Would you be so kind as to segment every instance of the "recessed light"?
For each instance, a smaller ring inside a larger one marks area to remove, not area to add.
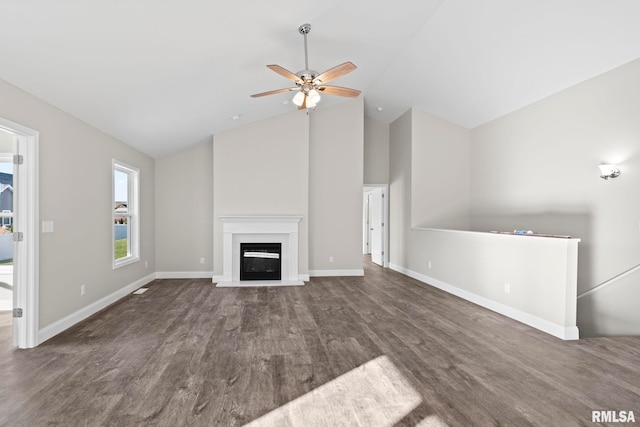
[[[379,112],[383,112],[383,107],[379,106],[377,108],[378,113]]]
[[[238,120],[240,117],[241,116],[237,114],[233,116],[232,115],[232,120]]]

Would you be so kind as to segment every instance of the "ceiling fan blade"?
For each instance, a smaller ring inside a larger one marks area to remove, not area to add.
[[[288,79],[296,83],[302,80],[295,74],[278,65],[274,64],[270,64],[272,65],[267,65],[267,67],[275,72]]]
[[[259,93],[251,95],[252,98],[255,98],[270,95],[287,92],[292,91],[299,90],[299,88],[297,87],[294,87],[290,88],[286,88]]]
[[[353,71],[358,68],[354,64],[349,61],[334,67],[322,73],[313,80],[315,84],[317,82],[326,83],[349,73]]]
[[[321,86],[316,89],[322,92],[327,94],[340,96],[347,97],[356,97],[360,95],[361,91],[353,89],[335,86]]]

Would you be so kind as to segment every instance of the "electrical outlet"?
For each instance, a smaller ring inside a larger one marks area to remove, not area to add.
[[[86,291],[86,287],[83,283],[80,288],[80,295],[83,296],[85,295]]]
[[[204,264],[205,263],[205,259],[206,258],[202,257],[200,259],[200,264]]]
[[[432,268],[432,264],[431,261],[428,261],[428,269],[431,269]]]
[[[511,287],[510,283],[505,283],[504,286],[504,292],[508,294],[510,293],[510,289]]]
[[[334,258],[335,257],[331,256],[329,258],[329,263],[333,263],[334,262]]]
[[[145,260],[144,266],[146,267],[144,268],[148,268],[148,261]]]

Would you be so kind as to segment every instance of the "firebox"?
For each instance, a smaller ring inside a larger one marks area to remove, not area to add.
[[[281,280],[281,243],[240,243],[240,281],[251,280]]]

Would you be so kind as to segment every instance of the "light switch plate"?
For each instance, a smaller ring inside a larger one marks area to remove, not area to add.
[[[54,231],[54,225],[53,221],[42,221],[42,233],[53,233]]]

